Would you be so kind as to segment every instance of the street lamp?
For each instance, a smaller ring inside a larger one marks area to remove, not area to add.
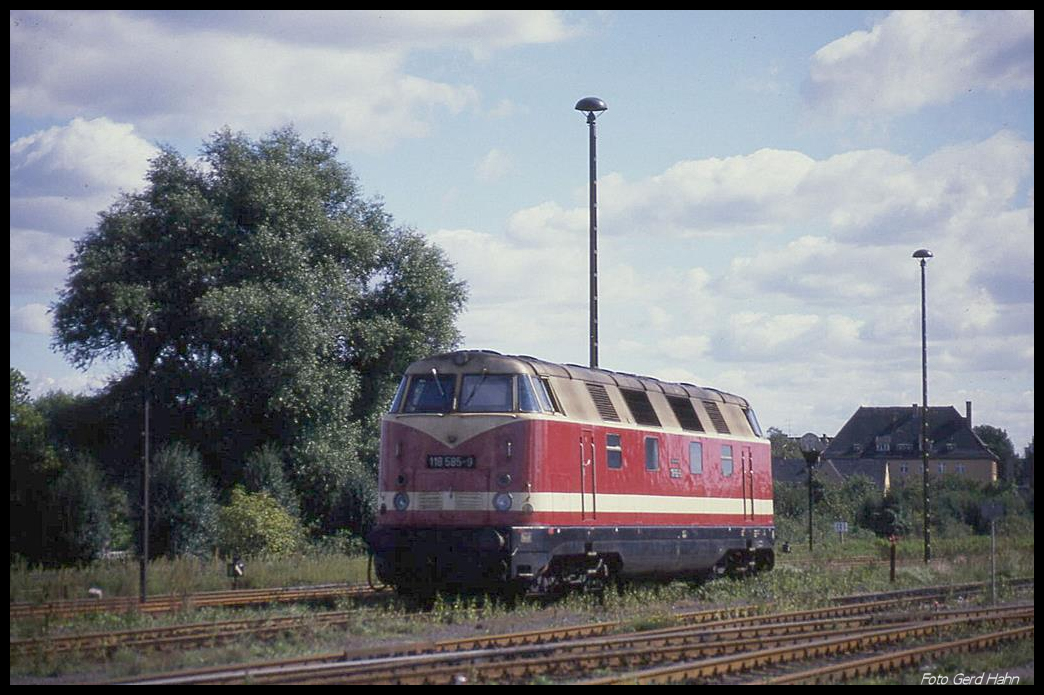
[[[922,349],[922,393],[923,399],[921,417],[921,430],[920,443],[922,455],[924,523],[923,531],[924,539],[924,561],[927,565],[931,558],[930,524],[929,465],[928,432],[928,390],[927,367],[926,324],[926,292],[925,271],[927,260],[934,256],[928,249],[919,249],[913,253],[912,257],[920,260],[921,282],[921,327]]]
[[[142,495],[142,520],[140,544],[141,552],[139,559],[139,601],[144,604],[147,599],[147,576],[149,521],[149,497],[150,415],[149,373],[151,369],[151,361],[143,367],[143,409],[144,421],[143,440]],[[147,325],[151,317],[147,317],[141,330],[132,326],[126,328],[126,334],[129,341],[137,341],[140,347],[156,342],[157,328]],[[145,354],[146,350],[139,350],[140,354]]]
[[[595,119],[608,108],[602,99],[595,97],[587,97],[577,102],[575,109],[587,113],[587,121],[589,128],[589,243],[590,295],[589,324],[590,348],[590,367],[598,368],[598,305],[597,252],[597,192],[596,137]]]
[[[813,433],[809,432],[802,436],[799,441],[799,448],[806,461],[808,477],[808,536],[810,555],[813,550],[813,473],[824,447],[824,440]]]

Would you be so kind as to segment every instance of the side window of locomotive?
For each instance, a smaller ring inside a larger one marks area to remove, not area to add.
[[[408,382],[408,377],[403,377],[399,385],[389,410],[390,413],[397,413],[400,411]]]
[[[563,413],[564,412],[551,387],[549,380],[545,377],[542,377],[536,380],[539,389],[541,389],[544,397],[548,400],[552,412]]]
[[[645,440],[645,461],[646,469],[650,471],[654,471],[659,469],[659,439],[654,437],[647,437]]]
[[[553,407],[542,384],[527,375],[518,375],[516,378],[518,386],[519,410],[523,412],[555,412]]]
[[[764,435],[758,420],[752,408],[746,408],[744,412],[754,434],[758,437],[763,437]]]
[[[621,443],[621,436],[618,434],[606,434],[607,466],[610,469],[623,469],[623,455]]]
[[[514,411],[513,402],[513,377],[509,375],[476,374],[463,376],[459,406],[459,412],[510,412]]]
[[[703,446],[701,442],[690,442],[689,447],[689,463],[690,473],[695,474],[703,474]]]
[[[727,477],[732,475],[734,470],[733,453],[733,447],[730,445],[722,445],[721,452],[721,466],[722,474]]]
[[[412,378],[406,397],[406,401],[403,413],[448,413],[452,408],[455,384],[455,377],[451,375],[441,375],[437,377],[433,375],[417,375]]]

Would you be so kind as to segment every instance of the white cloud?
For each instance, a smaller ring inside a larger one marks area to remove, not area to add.
[[[10,144],[10,286],[19,290],[51,290],[60,284],[67,270],[67,259],[73,249],[71,240],[81,236],[95,224],[97,212],[109,207],[120,190],[131,191],[143,187],[149,159],[157,153],[156,148],[138,136],[132,126],[101,118],[87,120],[76,118],[67,125],[53,127],[19,139]]]
[[[11,229],[9,246],[10,286],[12,292],[42,291],[47,292],[52,291],[59,286],[67,271],[67,260],[73,249],[72,241],[39,231],[16,229]]]
[[[11,113],[53,119],[100,113],[117,120],[134,122],[147,132],[194,137],[224,125],[251,131],[266,130],[292,122],[304,131],[329,132],[342,146],[376,150],[402,138],[426,136],[439,113],[456,113],[478,105],[478,93],[472,86],[428,79],[409,73],[404,65],[411,49],[466,49],[477,55],[522,44],[555,41],[574,35],[557,14],[540,12],[303,12],[147,14],[66,11],[61,13],[19,12],[11,16]]]
[[[24,306],[16,307],[10,306],[10,330],[25,333],[44,335],[51,335],[51,321],[48,315],[48,309],[44,304],[31,303]]]
[[[580,33],[580,28],[565,24],[561,15],[553,11],[529,10],[313,10],[268,10],[261,12],[249,12],[225,10],[196,10],[192,12],[138,12],[132,13],[187,32],[208,31],[263,37],[287,43],[315,45],[338,48],[349,46],[375,50],[438,49],[443,48],[464,49],[482,57],[490,52],[520,45],[550,43],[572,38]]]
[[[134,132],[134,126],[101,118],[90,120],[75,118],[67,126],[56,126],[18,139],[10,144],[10,180],[12,196],[98,197],[119,189],[130,190],[141,186],[149,159],[157,153],[157,149]]]
[[[821,48],[812,58],[806,96],[813,107],[837,115],[867,118],[896,116],[914,112],[927,105],[948,103],[970,90],[988,90],[1002,92],[1034,89],[1034,14],[1032,10],[967,12],[934,10],[893,12],[870,30],[853,32]]]
[[[792,151],[763,149],[748,155],[677,162],[662,174],[631,183],[616,175],[610,175],[599,181],[599,205],[607,220],[616,215],[617,223],[605,227],[660,235],[667,233],[684,235],[734,233],[738,231],[778,231],[784,224],[804,214],[804,210],[794,204],[797,188],[817,165],[808,155]]]
[[[502,179],[511,172],[513,165],[512,159],[509,154],[498,148],[493,148],[480,160],[476,166],[476,173],[479,180],[485,182],[494,182]]]
[[[799,152],[766,150],[735,157],[676,163],[662,174],[633,182],[612,175],[602,189],[602,220],[608,232],[600,242],[600,357],[604,366],[731,390],[751,399],[766,424],[815,423],[825,431],[836,431],[860,404],[913,403],[920,380],[919,264],[910,256],[915,248],[930,247],[936,255],[928,267],[930,361],[934,394],[976,388],[980,373],[1031,385],[1033,346],[1033,192],[1018,198],[1032,172],[1033,145],[1006,131],[980,142],[949,146],[919,160],[882,150],[856,150],[817,161]],[[587,209],[549,202],[516,211],[500,234],[468,230],[442,231],[434,235],[472,285],[469,309],[461,323],[469,345],[536,354],[553,360],[584,362],[587,354]],[[728,264],[688,252],[688,240],[698,236],[706,248],[732,243],[738,251]],[[651,255],[661,260],[654,268],[646,259]],[[686,258],[700,258],[700,265],[687,265]]]

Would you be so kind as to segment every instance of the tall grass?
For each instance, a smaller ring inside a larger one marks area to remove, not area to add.
[[[101,589],[105,597],[136,596],[139,592],[139,563],[133,559],[97,561],[86,567],[51,569],[30,568],[23,562],[10,564],[9,596],[11,602],[39,602],[86,598],[91,587]],[[337,554],[305,554],[247,560],[244,576],[238,580],[238,588],[264,588],[336,583],[365,583],[367,576],[367,558]],[[181,595],[232,588],[232,581],[227,576],[227,562],[216,556],[204,559],[189,556],[173,559],[159,559],[149,562],[147,569],[147,595]]]

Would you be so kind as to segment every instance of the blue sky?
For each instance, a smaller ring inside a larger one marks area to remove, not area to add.
[[[126,365],[112,362],[78,373],[50,350],[48,309],[64,281],[72,240],[83,235],[120,191],[137,189],[157,143],[168,143],[192,157],[209,134],[226,125],[256,137],[291,122],[306,137],[330,135],[370,196],[380,196],[391,214],[441,246],[470,286],[470,303],[460,322],[467,346],[584,364],[587,359],[587,126],[572,106],[585,95],[601,96],[610,108],[598,121],[601,366],[719,388],[748,397],[766,427],[834,434],[860,405],[902,405],[920,402],[919,270],[912,251],[926,246],[936,254],[928,266],[929,397],[932,405],[973,405],[975,423],[1001,426],[1021,448],[1033,437],[1034,269],[1034,14],[1030,12],[566,12],[532,11],[185,12],[11,11],[11,27],[11,365],[26,373],[35,391],[89,391]]]

